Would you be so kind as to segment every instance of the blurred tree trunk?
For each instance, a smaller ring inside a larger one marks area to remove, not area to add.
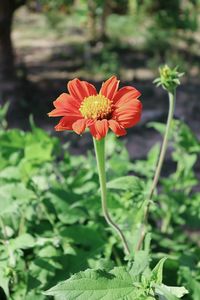
[[[11,32],[12,22],[13,12],[13,8],[12,4],[10,0],[1,0],[0,3],[0,81],[6,81],[14,78],[15,73],[14,68],[14,59],[12,43],[11,38]]]
[[[102,40],[102,41],[107,39],[106,28],[107,17],[109,16],[110,12],[109,0],[104,0],[103,3],[103,9],[101,18],[100,23],[100,32],[99,39]]]
[[[95,43],[97,39],[97,35],[96,18],[97,18],[96,11],[97,8],[96,1],[92,0],[88,0],[88,29],[89,41],[93,43],[94,41]]]
[[[138,1],[136,0],[129,0],[128,5],[129,14],[133,16],[137,13],[138,7]]]
[[[11,37],[12,24],[13,16],[14,12],[17,8],[25,3],[25,0],[0,0],[0,82],[9,81],[14,79],[15,77],[14,55],[13,47]]]

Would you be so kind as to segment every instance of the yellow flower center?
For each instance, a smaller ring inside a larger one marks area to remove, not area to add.
[[[95,95],[87,97],[84,99],[79,109],[83,117],[87,119],[103,119],[107,117],[108,117],[112,110],[112,101],[100,94],[96,95]]]

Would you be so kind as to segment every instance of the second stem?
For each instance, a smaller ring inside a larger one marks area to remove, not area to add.
[[[175,91],[173,92],[168,92],[169,100],[169,109],[168,116],[165,133],[164,137],[160,154],[156,170],[153,181],[150,191],[149,195],[148,200],[152,200],[151,199],[154,193],[155,188],[156,188],[160,175],[163,163],[166,153],[169,136],[172,123],[173,119],[175,103]]]
[[[145,226],[147,226],[147,222],[149,210],[152,198],[155,190],[158,183],[161,171],[166,153],[170,131],[172,124],[174,112],[175,104],[175,90],[173,91],[168,91],[169,101],[169,108],[168,115],[165,132],[161,149],[156,169],[152,184],[150,190],[147,200],[146,208],[144,214],[144,221],[143,228],[141,233],[141,237],[137,246],[137,251],[141,248],[145,235]]]

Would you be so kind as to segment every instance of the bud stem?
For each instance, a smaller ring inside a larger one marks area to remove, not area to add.
[[[168,142],[171,127],[173,119],[175,104],[175,88],[173,92],[168,91],[169,103],[169,108],[167,122],[165,132],[161,149],[156,169],[154,177],[147,200],[146,208],[144,212],[144,221],[141,232],[141,236],[139,242],[137,246],[137,251],[141,248],[145,235],[146,231],[145,227],[147,227],[147,222],[149,210],[154,192],[159,180],[161,171],[166,153]]]
[[[173,119],[175,102],[175,91],[174,93],[168,92],[169,98],[169,109],[168,116],[165,133],[164,137],[160,154],[156,170],[153,181],[148,198],[150,201],[153,195],[159,179],[163,163],[166,153],[169,136],[172,123]]]

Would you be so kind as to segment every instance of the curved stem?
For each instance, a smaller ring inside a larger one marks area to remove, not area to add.
[[[100,139],[102,140],[98,141],[95,139],[93,139],[97,163],[99,178],[101,193],[101,198],[102,208],[105,219],[109,225],[110,226],[116,231],[121,240],[123,244],[124,248],[126,254],[130,254],[130,250],[129,249],[128,244],[122,231],[121,230],[115,222],[114,222],[109,214],[107,206],[107,197],[106,182],[105,163],[105,139]]]
[[[166,153],[168,142],[171,127],[173,119],[175,104],[175,90],[172,92],[168,92],[169,100],[169,109],[166,127],[162,145],[157,165],[153,181],[150,190],[149,194],[147,198],[147,203],[146,208],[144,214],[144,222],[142,230],[141,237],[138,244],[137,249],[138,250],[140,249],[145,236],[145,226],[147,223],[148,215],[151,202],[155,189],[158,183],[161,171]]]

